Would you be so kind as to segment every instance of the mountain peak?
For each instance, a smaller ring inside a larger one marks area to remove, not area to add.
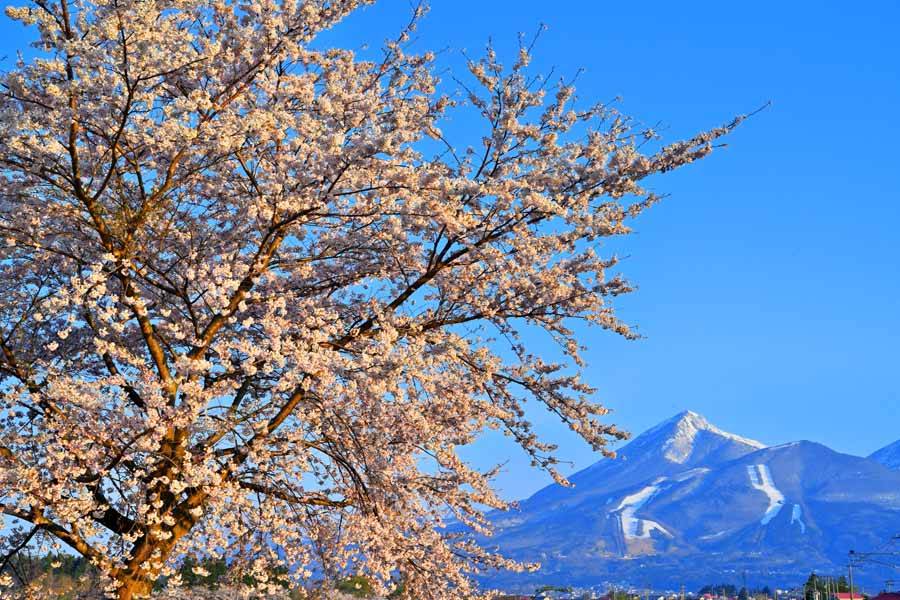
[[[685,410],[663,422],[684,422],[695,423],[701,426],[705,426],[709,425],[708,420],[702,415],[692,410]]]
[[[642,433],[618,451],[619,459],[602,459],[568,477],[578,491],[572,493],[558,486],[549,486],[537,492],[528,501],[537,504],[551,504],[557,501],[571,502],[594,494],[597,489],[607,491],[626,488],[661,477],[671,477],[697,467],[709,467],[742,457],[765,447],[762,443],[726,432],[716,427],[701,415],[693,411],[686,410]]]
[[[702,415],[691,410],[686,410],[679,413],[667,421],[682,426],[693,427],[699,430],[704,430],[713,427],[709,421]]]
[[[661,447],[664,457],[671,462],[681,464],[685,463],[694,451],[697,439],[701,432],[729,440],[754,449],[760,449],[766,447],[761,442],[735,435],[717,428],[701,415],[691,410],[686,410],[663,422],[650,430],[645,434],[652,438],[656,438]]]

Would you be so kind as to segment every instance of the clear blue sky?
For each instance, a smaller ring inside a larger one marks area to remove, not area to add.
[[[480,51],[489,37],[512,62],[518,32],[532,33],[544,22],[548,27],[537,47],[535,67],[570,74],[585,66],[578,90],[583,102],[623,96],[621,110],[647,123],[664,122],[667,141],[721,124],[772,99],[773,106],[744,124],[727,140],[730,147],[693,166],[654,181],[655,190],[672,196],[634,223],[638,233],[615,247],[630,256],[621,268],[641,289],[618,303],[622,317],[639,326],[646,339],[630,343],[597,330],[583,332],[590,348],[587,379],[600,389],[597,399],[615,409],[614,421],[636,433],[686,408],[700,412],[719,427],[772,444],[801,439],[823,442],[840,451],[864,455],[900,438],[900,154],[900,3],[890,0],[865,2],[608,2],[590,1],[436,0],[418,33],[417,48]],[[332,35],[350,46],[383,39],[406,20],[410,4],[405,0],[386,0],[350,19]],[[481,464],[511,456],[499,485],[510,499],[526,496],[548,482],[507,446],[488,439],[471,456]],[[547,416],[535,415],[542,431],[560,444],[560,454],[581,468],[596,460],[588,448]],[[0,20],[0,56],[13,54],[24,38],[6,20]],[[449,52],[440,59],[457,69],[459,53]]]

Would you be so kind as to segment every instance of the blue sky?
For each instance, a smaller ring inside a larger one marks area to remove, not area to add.
[[[900,91],[900,4],[893,1],[849,2],[645,2],[436,0],[419,30],[416,49],[450,49],[439,59],[457,70],[460,47],[475,55],[491,37],[502,57],[514,60],[517,32],[534,33],[542,22],[548,26],[537,46],[534,68],[571,74],[583,66],[578,95],[585,102],[623,96],[620,109],[648,124],[663,122],[665,140],[674,140],[726,122],[771,100],[774,105],[741,126],[728,140],[729,147],[694,165],[653,181],[655,190],[671,197],[635,222],[636,234],[614,246],[629,257],[620,267],[640,288],[619,302],[620,316],[639,326],[646,339],[630,343],[598,330],[583,331],[590,364],[585,377],[600,390],[596,399],[615,409],[613,421],[636,433],[686,408],[700,412],[721,428],[771,444],[800,439],[820,441],[840,451],[864,455],[900,438],[900,301],[900,175],[898,154]],[[386,0],[348,20],[329,38],[351,46],[385,38],[405,22],[411,6],[406,0]],[[479,463],[511,459],[498,483],[507,497],[522,498],[548,482],[507,445],[489,438],[470,454]],[[560,457],[573,461],[567,472],[597,460],[588,447],[545,415],[534,414],[542,432],[560,444]],[[0,56],[11,55],[24,43],[20,31],[0,18]]]
[[[744,124],[727,140],[729,147],[690,167],[654,180],[655,189],[671,196],[635,221],[637,234],[614,246],[629,257],[620,268],[640,289],[619,302],[620,314],[647,337],[632,343],[595,329],[582,332],[589,347],[587,379],[598,388],[598,400],[615,409],[613,420],[636,434],[684,409],[694,409],[722,428],[772,444],[801,439],[820,441],[843,453],[866,454],[900,438],[900,160],[900,65],[900,3],[808,2],[649,2],[435,0],[417,35],[421,49],[464,48],[474,56],[490,37],[501,54],[513,59],[517,32],[532,33],[545,22],[533,67],[569,74],[584,66],[578,87],[583,102],[622,96],[621,110],[647,123],[663,122],[665,139],[673,140],[728,121],[771,100],[772,106]],[[510,460],[498,482],[507,498],[523,498],[548,482],[502,441],[489,439],[469,455],[478,462]],[[334,35],[350,40],[388,32],[409,11],[407,1],[383,2],[352,19]],[[542,431],[560,444],[560,455],[582,468],[598,458],[551,417],[535,414]],[[441,59],[457,68],[458,56],[450,51]]]

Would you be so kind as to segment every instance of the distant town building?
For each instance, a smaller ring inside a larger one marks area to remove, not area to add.
[[[900,600],[900,592],[883,592],[875,596],[869,600]]]

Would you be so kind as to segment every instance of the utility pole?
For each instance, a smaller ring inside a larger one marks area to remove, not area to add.
[[[849,553],[848,568],[849,576],[850,600],[854,600],[853,569],[852,571],[853,561],[854,555],[856,554],[854,550],[850,550]]]
[[[685,588],[684,584],[681,585],[680,594],[680,600],[685,600]]]

